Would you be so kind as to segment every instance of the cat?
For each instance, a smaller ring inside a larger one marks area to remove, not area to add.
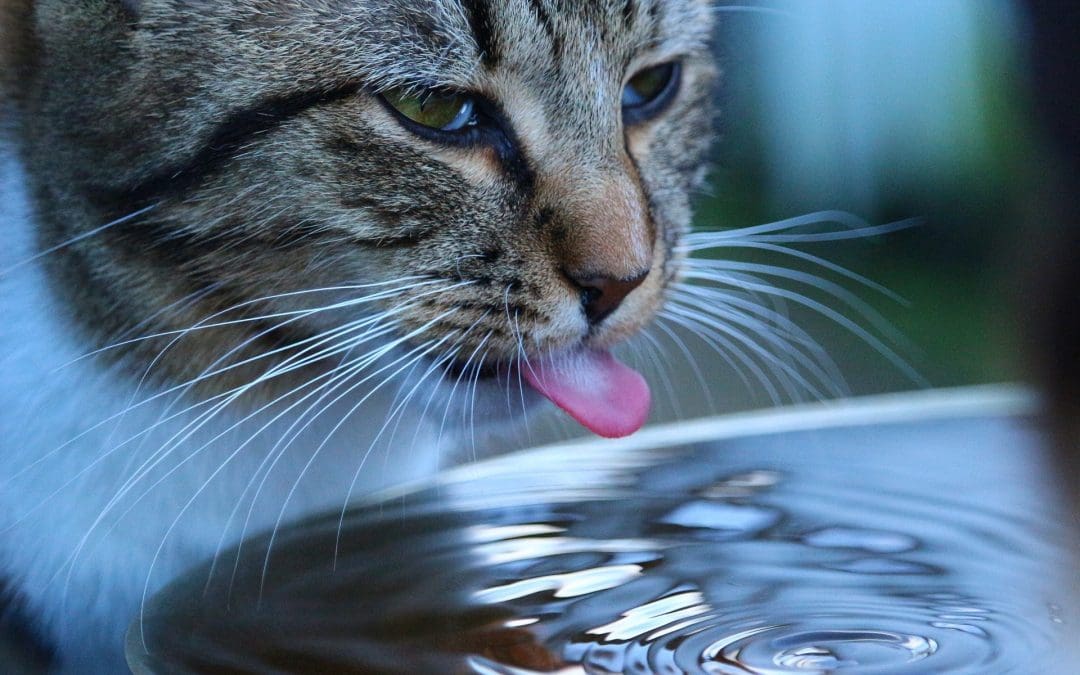
[[[179,572],[257,530],[345,504],[380,487],[418,478],[464,456],[472,438],[523,427],[546,398],[596,434],[619,437],[637,430],[649,414],[649,385],[609,350],[635,335],[661,311],[685,269],[683,239],[691,221],[691,197],[703,184],[713,131],[713,91],[719,75],[711,47],[714,11],[703,0],[0,0],[0,51],[7,137],[0,180],[0,575],[61,672],[124,672],[123,633],[147,597]]]

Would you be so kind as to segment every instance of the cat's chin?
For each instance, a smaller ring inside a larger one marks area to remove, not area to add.
[[[474,439],[514,439],[526,433],[528,427],[540,417],[554,417],[559,412],[548,400],[528,384],[516,369],[502,368],[489,371],[475,378],[449,378],[439,385],[440,393],[437,402],[431,404],[426,415],[449,434],[470,444]],[[476,448],[484,454],[496,454],[507,449],[500,447]]]

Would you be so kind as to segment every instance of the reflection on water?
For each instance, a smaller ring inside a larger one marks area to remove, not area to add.
[[[954,416],[922,415],[875,425],[855,419],[817,430],[776,417],[784,432],[738,435],[722,430],[720,440],[656,449],[606,442],[548,449],[451,472],[437,484],[349,512],[342,522],[336,514],[280,533],[267,559],[265,538],[257,539],[176,584],[155,600],[130,634],[129,653],[138,670],[160,672],[298,672],[527,674],[532,673],[1067,673],[1065,647],[1080,637],[1062,515],[1053,501],[1038,436],[1025,418],[969,411]]]

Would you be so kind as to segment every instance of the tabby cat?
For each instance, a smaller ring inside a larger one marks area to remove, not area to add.
[[[535,404],[549,398],[592,432],[623,436],[643,425],[650,408],[645,379],[607,351],[652,320],[680,269],[679,240],[690,222],[690,196],[703,179],[715,68],[709,49],[713,11],[704,0],[0,0],[6,135],[0,204],[0,574],[61,672],[121,672],[123,633],[145,597],[176,573],[244,535],[322,509],[337,509],[365,492],[430,473],[491,429],[520,427]]]

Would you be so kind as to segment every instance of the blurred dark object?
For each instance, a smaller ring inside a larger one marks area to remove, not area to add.
[[[51,653],[29,627],[29,623],[22,614],[17,596],[8,587],[4,580],[0,577],[0,663],[2,667],[0,671],[8,675],[36,675],[46,672],[51,660]]]
[[[1080,3],[1064,3],[1059,0],[1029,0],[1033,73],[1039,112],[1064,160],[1071,164],[1072,178],[1076,178],[1080,153],[1080,125],[1078,121],[1078,107],[1080,103],[1080,90],[1077,86],[1077,38],[1080,33]]]
[[[1024,303],[1038,313],[1033,320],[1039,370],[1048,393],[1069,491],[1073,499],[1080,503],[1080,268],[1075,261],[1080,248],[1080,211],[1077,207],[1080,187],[1080,89],[1077,85],[1076,69],[1080,53],[1076,39],[1080,32],[1080,4],[1048,0],[1029,0],[1032,81],[1035,89],[1035,104],[1047,135],[1049,171],[1040,172],[1033,219],[1049,222],[1053,227],[1049,238],[1037,243],[1039,254],[1031,259],[1032,277],[1039,277],[1029,286],[1030,302]]]

